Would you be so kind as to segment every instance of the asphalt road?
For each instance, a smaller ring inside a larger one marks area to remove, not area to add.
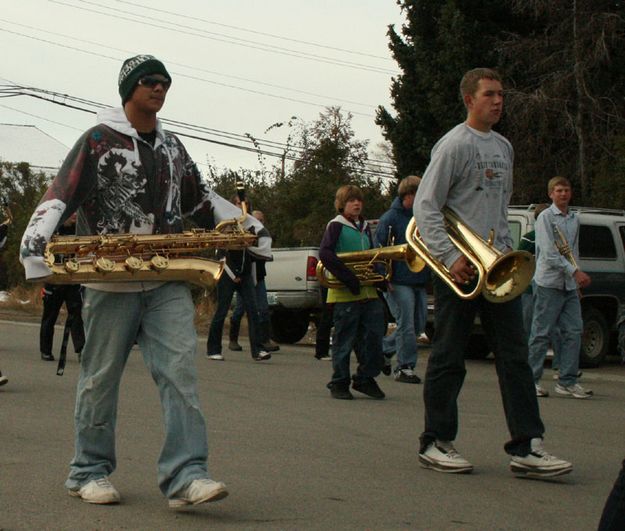
[[[361,395],[351,402],[332,400],[324,386],[330,375],[330,363],[315,360],[310,345],[286,346],[267,363],[254,363],[246,352],[226,353],[226,362],[209,361],[203,357],[205,338],[197,344],[201,399],[209,427],[210,465],[213,478],[227,482],[231,495],[221,502],[199,506],[182,514],[170,511],[156,484],[156,462],[162,438],[161,417],[157,392],[137,350],[133,351],[123,379],[118,422],[118,468],[111,478],[123,497],[118,506],[93,506],[68,496],[63,485],[73,450],[73,404],[78,365],[75,356],[70,356],[64,377],[55,376],[56,363],[42,362],[38,356],[38,324],[0,321],[0,367],[10,380],[0,391],[0,530],[142,529],[380,529],[469,530],[596,529],[603,505],[625,454],[625,369],[616,364],[585,372],[582,382],[595,390],[595,397],[585,401],[553,397],[541,400],[541,411],[547,428],[546,447],[557,455],[574,461],[573,474],[550,482],[517,479],[508,471],[508,460],[502,448],[507,435],[492,361],[468,362],[468,375],[460,398],[461,428],[456,447],[477,467],[472,475],[447,475],[419,468],[416,456],[418,434],[422,428],[422,386],[397,383],[382,375],[379,380],[388,398],[377,402]],[[428,350],[424,350],[417,371],[423,375]],[[544,384],[554,387],[550,377]]]

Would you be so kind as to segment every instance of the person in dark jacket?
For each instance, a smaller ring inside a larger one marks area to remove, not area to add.
[[[391,312],[396,319],[397,327],[392,334],[384,338],[385,351],[395,351],[397,355],[397,363],[394,373],[394,379],[399,382],[417,384],[422,382],[415,372],[418,345],[416,336],[425,326],[427,316],[424,311],[426,295],[425,286],[429,279],[429,272],[427,268],[418,273],[412,272],[405,261],[393,261],[390,284],[384,296]],[[376,239],[379,246],[385,246],[389,244],[406,244],[406,229],[411,219],[414,199],[420,180],[418,176],[409,176],[401,181],[398,188],[398,197],[394,199],[390,209],[381,216],[376,232]],[[395,348],[390,347],[388,343],[394,343]]]
[[[374,379],[379,375],[383,364],[382,339],[384,332],[384,315],[382,302],[378,296],[376,288],[372,286],[361,286],[359,279],[338,257],[336,253],[367,250],[373,247],[370,230],[366,221],[361,215],[363,203],[362,191],[354,185],[344,185],[337,190],[335,204],[338,215],[328,223],[320,246],[319,257],[325,268],[345,286],[328,288],[327,303],[333,304],[334,334],[332,344],[332,355],[333,373],[331,381],[327,385],[334,399],[353,399],[349,387],[351,379],[353,389],[376,399],[382,399],[386,397]],[[350,375],[350,360],[351,352],[358,343],[358,365],[355,375]]]
[[[55,326],[61,307],[65,304],[68,316],[71,321],[71,326],[70,330],[75,352],[80,356],[85,342],[84,329],[82,318],[82,299],[81,286],[76,284],[53,284],[45,283],[42,289],[43,309],[40,330],[40,351],[41,359],[45,361],[54,361],[55,359],[52,352]],[[76,215],[71,215],[56,232],[60,235],[70,235],[75,233]]]
[[[119,282],[93,282],[85,285],[83,312],[86,335],[82,356],[75,411],[75,452],[66,486],[70,495],[95,504],[119,503],[121,495],[108,479],[116,468],[115,434],[119,391],[123,372],[131,349],[136,340],[159,391],[164,422],[164,442],[158,461],[158,484],[172,509],[220,500],[229,494],[224,483],[210,479],[206,426],[197,391],[195,309],[188,284],[181,281],[148,281],[127,279]],[[52,273],[44,259],[44,251],[56,228],[77,210],[77,235],[136,234],[178,234],[184,231],[183,218],[204,229],[214,228],[217,223],[241,215],[238,209],[210,189],[183,145],[176,135],[164,130],[157,116],[165,101],[172,79],[163,63],[151,55],[139,55],[125,60],[119,73],[118,85],[123,107],[103,110],[98,114],[98,123],[83,134],[73,147],[33,214],[22,238],[20,253],[27,279],[44,279]],[[246,229],[254,228],[258,237],[255,253],[270,255],[271,240],[262,233],[262,225],[249,215],[243,222]]]

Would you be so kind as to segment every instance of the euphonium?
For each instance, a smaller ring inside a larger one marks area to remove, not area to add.
[[[512,251],[504,254],[493,246],[494,230],[490,233],[489,241],[485,240],[469,227],[450,209],[444,208],[443,213],[448,234],[451,241],[475,268],[477,281],[475,287],[467,292],[461,289],[455,281],[448,268],[431,254],[420,235],[414,217],[409,223],[406,233],[407,242],[432,270],[462,299],[472,299],[481,294],[490,302],[499,303],[509,301],[522,293],[530,283],[534,273],[535,263],[533,255],[525,251]]]
[[[224,262],[196,256],[202,252],[214,249],[243,249],[257,242],[257,236],[243,229],[241,223],[243,217],[222,222],[213,230],[194,230],[176,234],[123,234],[84,236],[53,236],[47,245],[44,257],[53,274],[44,281],[54,284],[79,284],[91,282],[163,281],[186,281],[206,287],[212,287],[223,273]]]
[[[389,280],[392,272],[392,260],[405,261],[410,269],[414,272],[419,272],[425,267],[425,263],[411,248],[408,244],[374,248],[368,250],[338,253],[337,257],[354,273],[359,280],[361,285],[371,285],[384,280]],[[316,274],[321,285],[328,288],[341,288],[345,286],[326,270],[324,265],[319,261],[316,268]],[[381,267],[383,272],[376,270],[376,266]]]

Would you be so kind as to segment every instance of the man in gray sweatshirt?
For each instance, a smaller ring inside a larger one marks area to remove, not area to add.
[[[548,454],[542,445],[544,429],[540,416],[531,373],[528,363],[528,348],[523,326],[520,297],[497,305],[480,296],[470,299],[462,299],[436,275],[433,280],[435,300],[435,338],[426,373],[424,390],[425,428],[420,439],[419,461],[423,467],[446,473],[470,473],[474,466],[457,452],[453,444],[458,428],[457,399],[466,374],[464,354],[476,313],[480,314],[482,324],[493,346],[506,420],[512,438],[503,448],[511,456],[510,469],[517,475],[540,478],[559,476],[572,471],[572,464]],[[503,252],[511,251],[512,244],[507,223],[507,210],[512,190],[514,151],[509,141],[491,129],[499,120],[503,110],[503,90],[500,76],[493,69],[477,68],[465,73],[460,85],[460,92],[467,111],[467,121],[456,126],[437,142],[414,202],[414,215],[422,237],[433,257],[446,266],[457,285],[470,287],[475,281],[475,271],[468,261],[451,242],[446,231],[442,209],[446,207],[454,211],[463,222],[486,240],[491,230],[495,232],[494,247]]]

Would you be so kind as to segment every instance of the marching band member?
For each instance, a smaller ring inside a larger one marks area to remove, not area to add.
[[[458,412],[457,401],[466,373],[464,356],[476,312],[480,313],[482,325],[491,340],[507,424],[512,438],[504,447],[510,458],[510,468],[515,474],[539,478],[550,477],[570,473],[572,464],[547,453],[543,446],[544,427],[540,416],[531,373],[528,363],[528,348],[523,326],[520,298],[497,304],[487,300],[481,295],[473,299],[462,299],[436,275],[433,280],[435,300],[435,332],[433,348],[429,358],[424,387],[425,427],[420,439],[419,461],[423,467],[446,473],[470,473],[473,465],[458,453],[453,443],[458,431]],[[491,128],[500,120],[503,109],[503,90],[500,76],[494,70],[478,68],[467,72],[461,81],[460,90],[467,112],[467,119],[444,135],[433,148],[431,160],[418,190],[414,204],[414,216],[423,239],[434,256],[448,268],[456,284],[471,284],[476,274],[467,258],[450,242],[441,210],[446,206],[486,241],[492,228],[495,232],[494,246],[503,253],[512,249],[507,223],[507,210],[512,190],[514,152],[510,142]]]

